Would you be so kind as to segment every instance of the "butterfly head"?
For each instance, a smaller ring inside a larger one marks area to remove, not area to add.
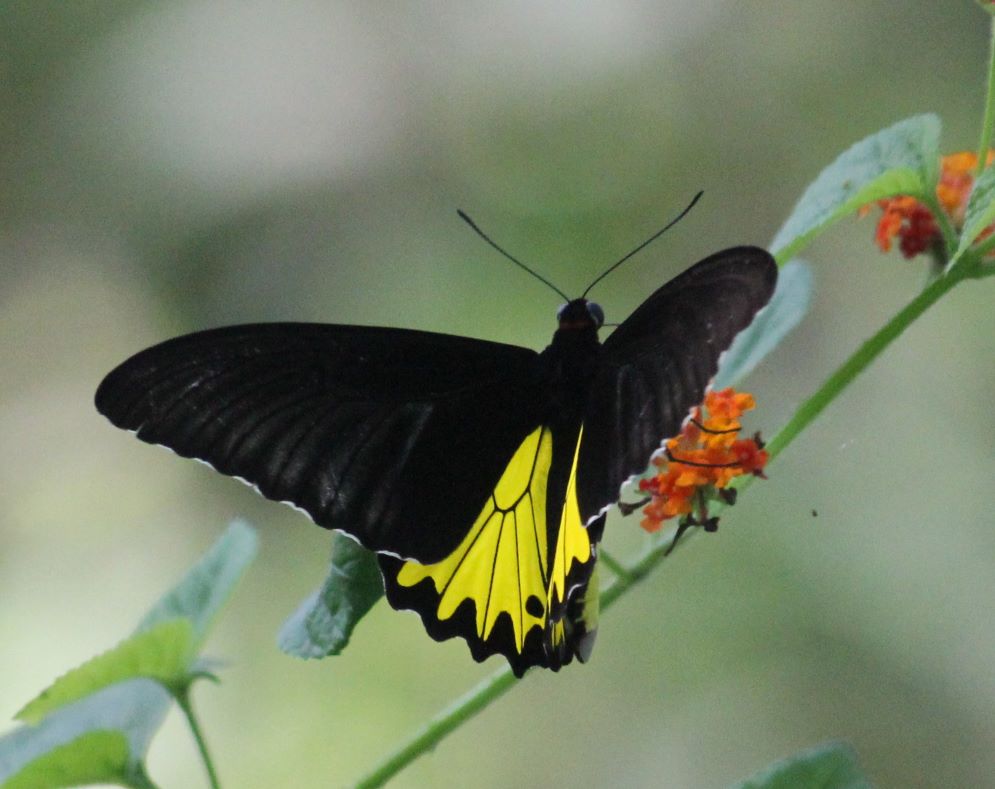
[[[568,302],[561,305],[557,312],[558,329],[563,330],[575,330],[592,328],[596,331],[601,328],[604,322],[604,312],[599,304],[580,298]]]

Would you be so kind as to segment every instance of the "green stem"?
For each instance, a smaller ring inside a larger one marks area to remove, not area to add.
[[[791,419],[766,446],[772,460],[806,427],[893,341],[921,314],[961,280],[963,276],[949,273],[934,280],[874,335],[869,339],[806,401],[796,411]]]
[[[190,686],[187,685],[173,693],[176,701],[186,718],[197,745],[208,776],[211,789],[220,789],[220,784],[201,729],[193,710],[190,695]]]
[[[990,147],[993,130],[995,123],[995,16],[991,20],[992,30],[988,79],[988,88],[986,97],[983,123],[977,163],[977,174],[979,177],[985,168],[987,161],[987,153]]]
[[[980,260],[985,257],[995,246],[995,234],[978,243],[972,250]]]
[[[772,460],[796,438],[822,411],[834,399],[893,341],[918,317],[966,275],[947,273],[931,283],[862,346],[797,410],[792,418],[767,445]],[[515,685],[514,674],[506,667],[485,680],[433,719],[409,740],[392,753],[358,783],[360,787],[376,787],[382,785],[419,756],[435,747],[441,739]],[[655,540],[627,566],[612,558],[606,562],[618,578],[601,593],[600,604],[602,611],[609,608],[662,561],[670,545],[670,539]],[[737,487],[742,490],[752,481],[752,477]],[[606,554],[601,550],[600,559],[605,560]]]
[[[393,752],[374,769],[359,780],[355,786],[365,789],[381,786],[420,755],[435,747],[441,739],[506,692],[517,682],[509,667],[505,667],[483,681],[431,720],[410,739]]]
[[[131,789],[160,789],[148,776],[142,763],[138,763],[127,780],[127,786]]]
[[[599,546],[598,555],[598,560],[602,565],[607,567],[619,581],[625,584],[631,583],[632,579],[630,570],[612,555]]]
[[[671,540],[662,541],[654,541],[627,567],[627,576],[625,582],[615,582],[602,591],[600,598],[600,607],[602,611],[609,608],[627,591],[634,585],[646,577],[651,570],[666,556],[671,544]],[[678,545],[684,545],[682,540]]]
[[[930,194],[917,195],[918,200],[928,207],[943,236],[945,251],[944,259],[949,261],[953,256],[959,243],[959,236],[957,231],[944,208],[937,197],[934,189]]]

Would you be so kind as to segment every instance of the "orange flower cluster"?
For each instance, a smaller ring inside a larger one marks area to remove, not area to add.
[[[907,196],[897,196],[876,201],[883,212],[876,229],[875,240],[881,250],[887,252],[891,250],[893,241],[897,236],[903,257],[912,258],[942,242],[940,230],[932,213],[928,208],[913,197]],[[937,198],[944,211],[957,229],[962,226],[966,207],[974,182],[974,175],[977,165],[977,154],[970,152],[960,152],[941,158],[941,173],[936,189]],[[986,164],[990,164],[995,156],[995,151],[989,151]],[[993,228],[989,226],[979,237],[984,237],[991,233]],[[861,209],[860,216],[865,215],[870,209],[869,204]]]
[[[707,502],[717,497],[730,504],[734,501],[734,490],[724,490],[733,478],[747,474],[762,476],[768,457],[758,433],[753,439],[738,438],[739,419],[743,413],[756,407],[752,394],[735,392],[731,387],[723,390],[707,392],[703,406],[696,407],[678,436],[667,441],[663,452],[651,461],[659,470],[656,476],[641,481],[638,488],[651,496],[643,511],[642,527],[649,532],[659,531],[665,520],[683,515],[682,528],[699,524],[711,532],[717,527],[717,518],[708,518]]]

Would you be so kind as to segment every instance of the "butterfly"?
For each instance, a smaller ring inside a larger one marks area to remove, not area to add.
[[[501,653],[519,677],[532,665],[554,669],[589,657],[596,630],[597,587],[593,575],[607,510],[618,500],[622,484],[643,471],[663,440],[676,435],[717,369],[719,356],[771,297],[778,272],[773,258],[763,249],[737,246],[706,258],[655,291],[601,343],[603,309],[583,296],[561,305],[551,344],[541,352],[506,344],[407,329],[307,323],[265,323],[212,329],[175,338],[137,353],[106,376],[95,394],[96,409],[115,425],[251,484],[267,498],[292,504],[321,526],[348,534],[377,556],[390,606],[416,611],[434,640],[463,637],[476,661]]]

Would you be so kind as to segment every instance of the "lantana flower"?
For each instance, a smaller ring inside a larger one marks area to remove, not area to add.
[[[876,228],[875,240],[880,249],[885,252],[890,251],[895,237],[899,239],[899,247],[904,257],[910,259],[921,253],[942,246],[941,231],[930,209],[914,197],[901,195],[876,201],[876,205],[883,210]],[[978,160],[977,154],[970,152],[961,152],[942,157],[940,175],[936,190],[938,202],[954,227],[960,229],[963,224],[967,203],[973,186]],[[980,233],[979,239],[989,235],[994,229],[990,226]],[[995,151],[989,151],[986,164],[990,164],[995,156]],[[866,215],[872,206],[868,205],[861,208],[860,215]]]
[[[670,439],[652,461],[658,470],[655,476],[640,481],[639,490],[648,495],[648,500],[623,508],[624,512],[644,504],[641,526],[648,532],[657,532],[669,518],[681,517],[678,536],[691,526],[699,525],[712,532],[717,528],[718,519],[708,515],[708,503],[717,499],[731,505],[735,499],[734,490],[728,488],[731,481],[739,476],[751,474],[762,477],[768,457],[758,433],[752,438],[740,438],[740,418],[744,412],[755,408],[755,398],[749,393],[737,392],[730,387],[719,391],[708,391],[703,405],[695,408],[678,436]]]

